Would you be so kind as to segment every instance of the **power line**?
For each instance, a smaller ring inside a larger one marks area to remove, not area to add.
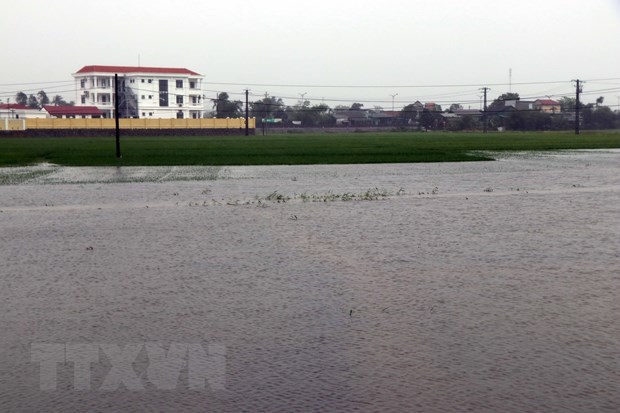
[[[430,84],[408,85],[393,85],[389,84],[383,85],[327,85],[305,84],[279,84],[257,83],[244,83],[222,82],[203,82],[203,84],[237,86],[273,87],[300,88],[386,88],[433,88],[456,87],[482,87],[486,86],[533,85],[570,83],[570,80],[557,80],[555,81],[539,81],[533,82],[499,83],[459,84]],[[620,78],[608,78],[604,79],[593,79],[587,80],[588,82],[599,81],[605,81],[620,80]]]
[[[9,86],[15,86],[28,85],[39,84],[43,85],[44,84],[67,83],[74,83],[75,81],[76,80],[66,81],[68,80],[64,80],[62,81],[56,81],[38,82],[18,83],[14,83],[0,84],[0,87]]]

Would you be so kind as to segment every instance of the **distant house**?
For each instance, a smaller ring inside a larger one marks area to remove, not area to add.
[[[373,124],[373,120],[370,118],[368,110],[337,109],[336,109],[334,111],[334,116],[336,120],[336,125],[341,126],[348,126],[355,127],[366,126],[370,126]]]
[[[373,126],[380,127],[388,127],[396,125],[399,121],[401,112],[399,111],[372,111],[369,115],[369,117],[372,121]]]
[[[453,125],[457,125],[461,118],[461,117],[455,113],[448,112],[445,112],[441,113],[441,123],[438,125],[440,126],[444,129]]]
[[[542,112],[549,113],[561,113],[561,104],[555,100],[549,99],[539,99],[534,102],[534,108]]]
[[[115,92],[114,79],[117,73],[119,80],[119,117],[131,118],[201,118],[204,109],[202,88],[203,76],[196,72],[185,68],[114,66],[92,65],[83,67],[73,74],[75,80],[76,96],[76,106],[97,106],[103,113],[103,117],[108,118],[114,117],[115,106],[114,97]]]
[[[429,102],[424,104],[424,109],[431,111],[442,111],[442,110],[441,106],[433,102]]]
[[[100,118],[104,116],[104,112],[95,106],[60,106],[44,105],[42,110],[48,113],[49,117],[56,118]]]
[[[44,118],[49,117],[47,113],[37,108],[32,108],[28,106],[20,104],[0,104],[0,119],[14,119],[37,118]]]
[[[534,101],[514,100],[507,100],[503,101],[504,105],[504,109],[510,110],[511,107],[515,110],[520,111],[535,110]]]
[[[473,117],[474,118],[481,118],[483,114],[482,111],[473,109],[458,109],[453,111],[453,113],[460,117],[469,116]]]

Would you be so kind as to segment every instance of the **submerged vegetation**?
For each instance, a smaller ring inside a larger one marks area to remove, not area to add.
[[[291,195],[282,194],[276,190],[262,197],[258,196],[251,200],[221,200],[221,202],[214,199],[210,202],[206,201],[201,202],[190,202],[188,206],[231,205],[235,206],[250,205],[255,205],[259,207],[266,207],[272,204],[283,204],[291,201],[312,202],[332,202],[341,201],[345,202],[350,201],[371,201],[384,200],[396,196],[400,196],[405,194],[405,190],[401,188],[394,192],[387,190],[375,187],[359,193],[350,192],[340,193],[335,193],[331,191],[324,193],[310,193],[305,192],[300,194],[295,193]],[[294,220],[298,219],[295,216]]]
[[[238,137],[131,137],[121,138],[122,158],[116,159],[114,138],[20,138],[0,139],[0,166],[21,166],[47,162],[67,166],[155,166],[178,165],[282,165],[315,164],[402,163],[427,162],[477,161],[492,160],[492,155],[480,151],[538,151],[572,149],[620,148],[620,133],[609,132],[587,133],[577,136],[569,132],[521,133],[447,133],[442,132],[422,133],[409,132],[405,133],[385,132],[381,133],[356,133],[308,134]]]

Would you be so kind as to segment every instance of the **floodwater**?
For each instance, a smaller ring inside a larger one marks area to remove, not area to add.
[[[0,170],[0,412],[170,411],[272,412],[618,412],[620,402],[620,150],[536,154],[514,154],[495,162],[424,164],[195,168],[63,168],[50,165]],[[225,347],[225,386],[189,387],[187,364],[173,389],[158,388],[147,369],[152,361],[143,350],[124,374],[134,374],[142,389],[128,389],[129,379],[110,391],[104,384],[115,365],[101,351],[87,382],[75,383],[73,362],[56,364],[56,389],[42,389],[42,364],[33,359],[33,347],[52,344],[130,345],[154,342],[166,349],[175,343]]]

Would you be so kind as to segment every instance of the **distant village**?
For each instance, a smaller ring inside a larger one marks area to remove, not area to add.
[[[44,90],[29,95],[19,91],[14,98],[0,104],[0,119],[59,118],[113,118],[116,110],[114,75],[119,75],[118,108],[120,118],[158,119],[239,118],[246,115],[245,101],[231,99],[227,92],[221,92],[209,99],[203,93],[203,76],[194,71],[182,68],[111,66],[84,66],[72,75],[74,79],[75,100],[66,101],[62,96],[56,95],[50,98]],[[332,108],[323,103],[314,104],[302,98],[294,105],[286,105],[282,98],[266,95],[259,100],[248,101],[247,114],[256,119],[256,127],[286,128],[381,128],[428,131],[440,130],[451,131],[481,130],[485,127],[495,130],[570,130],[576,122],[577,98],[563,96],[557,100],[551,99],[522,100],[517,93],[505,93],[490,101],[486,108],[470,109],[456,102],[445,108],[435,103],[417,101],[406,105],[400,110],[386,110],[380,107],[367,108],[361,103],[354,103],[350,106],[340,105]],[[594,103],[579,103],[579,121],[584,129],[609,129],[620,128],[620,112],[604,105],[603,96]]]

